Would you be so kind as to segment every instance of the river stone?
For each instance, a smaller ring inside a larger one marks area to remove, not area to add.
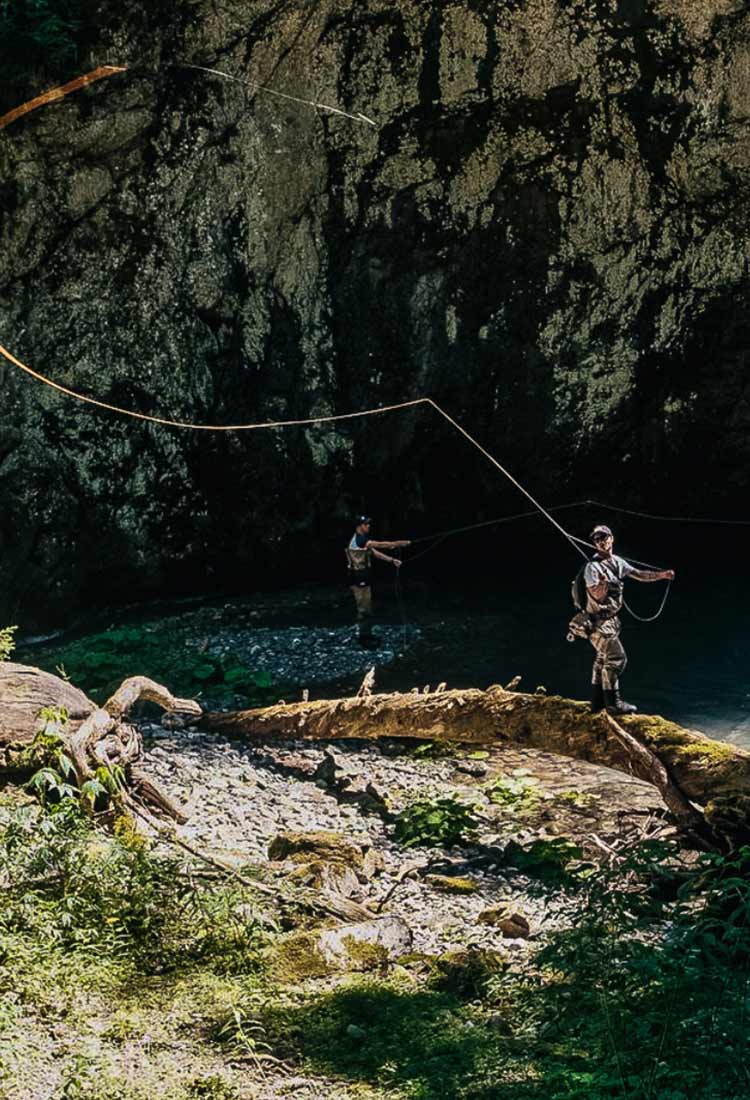
[[[363,946],[381,950],[384,959],[392,960],[408,952],[412,945],[412,933],[405,921],[400,918],[388,916],[355,924],[344,925],[338,928],[326,930],[320,933],[317,941],[320,950],[329,963],[344,968],[357,969],[356,963],[370,957],[371,953],[362,951]]]
[[[289,935],[273,949],[270,967],[276,978],[285,981],[297,981],[307,978],[324,977],[336,972],[379,969],[391,960],[409,952],[412,946],[412,933],[405,921],[397,917],[383,917],[358,923],[344,924],[335,928],[296,932]]]
[[[507,938],[529,938],[531,930],[528,919],[521,913],[506,905],[489,907],[480,912],[477,918],[477,923],[487,924],[496,928]]]
[[[359,846],[340,834],[324,831],[302,832],[288,831],[277,834],[271,841],[268,850],[268,859],[276,861],[290,859],[296,862],[307,862],[316,859],[326,862],[338,862],[361,870],[364,865],[363,853]]]
[[[348,898],[361,898],[360,881],[352,867],[336,861],[329,862],[316,860],[308,863],[302,863],[296,864],[290,878],[297,882],[315,889],[335,893]]]

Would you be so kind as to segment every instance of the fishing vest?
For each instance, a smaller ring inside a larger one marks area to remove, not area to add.
[[[586,562],[575,576],[571,586],[572,601],[578,612],[569,622],[567,640],[572,641],[576,638],[588,638],[601,622],[615,618],[622,607],[623,595],[623,580],[618,563],[621,559],[610,561],[594,557],[593,561],[600,565],[607,578],[607,593],[603,601],[595,602],[590,595],[586,584],[585,571],[590,562]],[[596,607],[589,606],[596,603]]]
[[[372,551],[367,548],[362,548],[357,545],[356,532],[345,551],[346,555],[350,582],[360,585],[366,585],[370,583],[372,563]]]

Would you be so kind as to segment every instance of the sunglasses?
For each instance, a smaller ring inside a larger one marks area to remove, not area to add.
[[[612,537],[611,535],[600,533],[602,534],[597,534],[592,536],[592,540],[594,543],[603,542]]]

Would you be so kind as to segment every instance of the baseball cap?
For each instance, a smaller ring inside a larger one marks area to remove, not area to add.
[[[613,537],[613,532],[608,526],[601,524],[594,527],[590,534],[590,538],[593,540],[597,535],[602,535],[610,537]]]
[[[355,525],[369,524],[372,522],[371,517],[363,515],[355,517]]]

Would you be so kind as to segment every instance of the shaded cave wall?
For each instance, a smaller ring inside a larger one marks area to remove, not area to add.
[[[372,1],[198,2],[141,8],[105,4],[76,71],[107,61],[130,69],[0,132],[0,344],[52,378],[110,402],[167,417],[221,423],[325,415],[431,394],[548,504],[587,495],[667,512],[743,510],[748,480],[748,432],[750,15],[741,0]],[[211,435],[138,424],[69,402],[0,365],[1,621],[55,624],[94,600],[135,599],[177,583],[195,587],[231,576],[251,586],[271,574],[300,577],[340,543],[353,510],[376,511],[383,528],[428,530],[516,510],[523,500],[431,411],[421,410],[312,429]],[[374,127],[180,66],[215,67],[288,94],[366,114]]]

